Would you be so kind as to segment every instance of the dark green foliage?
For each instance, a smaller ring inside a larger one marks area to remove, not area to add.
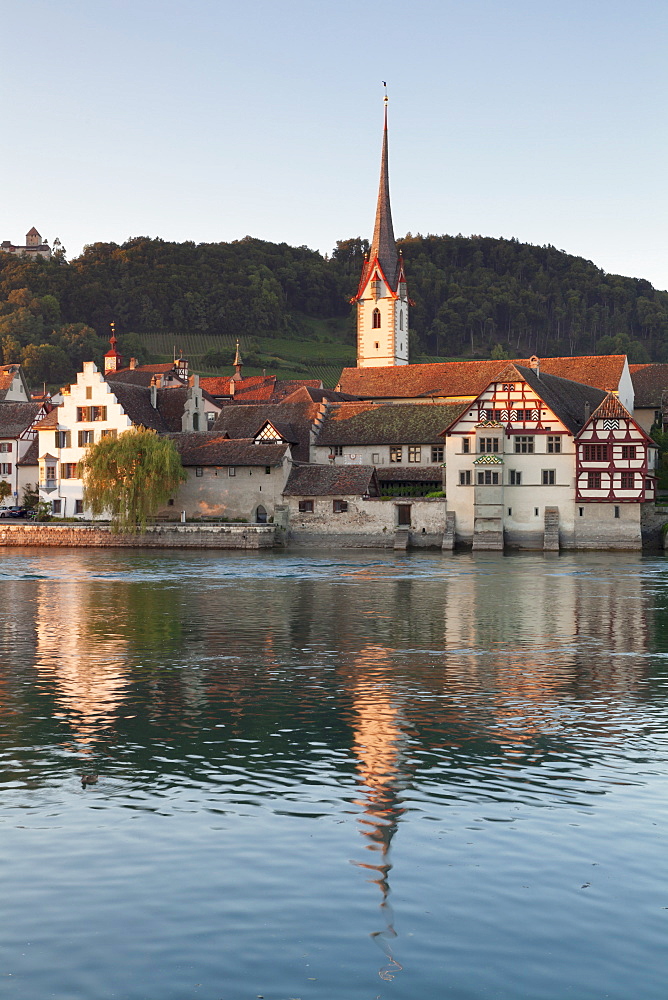
[[[137,237],[121,245],[95,243],[74,261],[33,261],[0,253],[0,351],[4,362],[20,360],[28,347],[39,349],[29,354],[30,378],[55,385],[74,376],[84,360],[94,360],[101,368],[111,321],[115,321],[120,353],[144,363],[153,361],[142,338],[165,334],[178,352],[180,338],[210,336],[213,345],[203,361],[207,369],[231,368],[230,343],[241,338],[245,365],[280,369],[285,357],[281,350],[267,351],[267,340],[354,345],[354,308],[349,301],[356,291],[368,242],[358,237],[339,242],[329,259],[307,248],[273,244],[248,237],[235,243],[196,244]],[[647,281],[606,274],[590,262],[548,246],[540,247],[480,236],[408,236],[399,243],[404,255],[412,300],[411,356],[472,357],[628,353],[631,361],[668,360],[668,293],[656,291]],[[48,364],[43,347],[57,348]],[[263,342],[262,351],[250,346],[255,339]]]
[[[22,500],[22,506],[31,509],[35,509],[40,501],[39,492],[37,485],[28,483],[24,488]]]

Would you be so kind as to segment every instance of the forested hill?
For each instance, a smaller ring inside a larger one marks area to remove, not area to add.
[[[234,339],[239,337],[256,364],[279,365],[283,357],[302,358],[293,368],[308,369],[309,358],[350,364],[354,350],[354,319],[350,299],[355,292],[367,242],[358,238],[339,242],[329,259],[312,250],[252,239],[216,244],[175,243],[140,237],[121,245],[96,243],[74,260],[31,261],[0,253],[0,357],[4,362],[21,360],[31,381],[57,383],[71,377],[84,359],[102,360],[112,319],[115,323],[123,353],[144,356],[161,344],[197,343],[204,368],[227,363]],[[399,242],[405,258],[412,308],[412,357],[519,356],[627,352],[632,360],[668,360],[668,293],[656,291],[648,281],[606,274],[590,262],[555,249],[478,236],[409,236]]]

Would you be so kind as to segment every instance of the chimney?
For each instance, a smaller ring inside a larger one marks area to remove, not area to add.
[[[229,395],[234,398],[235,390],[235,384],[234,377],[231,377],[229,383]]]
[[[584,420],[585,424],[589,419],[591,414],[591,405],[588,399],[584,405]]]
[[[157,386],[154,382],[150,387],[150,398],[152,408],[157,408]]]
[[[129,359],[129,366],[131,370],[132,370],[136,369],[137,365],[137,359],[133,357]]]
[[[533,369],[536,373],[537,377],[540,378],[540,362],[538,357],[534,355],[530,358],[529,363],[529,367]]]

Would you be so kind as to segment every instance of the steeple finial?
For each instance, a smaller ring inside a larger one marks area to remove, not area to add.
[[[392,221],[389,188],[389,168],[388,145],[387,110],[388,101],[386,80],[382,82],[385,89],[383,101],[384,105],[384,123],[379,190],[373,238],[370,250],[370,259],[378,258],[381,267],[388,282],[394,289],[398,262]]]
[[[242,358],[241,358],[239,341],[237,338],[236,345],[236,351],[234,361],[233,363],[235,367],[235,373],[232,377],[232,381],[241,380],[243,377],[241,371],[243,364]]]

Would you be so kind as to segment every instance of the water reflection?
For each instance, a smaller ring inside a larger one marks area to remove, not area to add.
[[[435,992],[415,985],[420,951],[404,926],[432,887],[422,881],[410,844],[428,853],[427,881],[444,874],[443,860],[425,830],[452,831],[467,808],[467,832],[485,822],[518,828],[530,812],[570,810],[569,825],[576,826],[602,801],[646,780],[637,763],[657,771],[666,761],[667,691],[663,664],[668,640],[668,575],[662,562],[622,557],[384,557],[315,558],[72,552],[17,555],[0,563],[0,759],[8,802],[46,823],[43,790],[55,804],[48,820],[61,819],[82,771],[100,773],[100,782],[85,793],[85,805],[127,821],[143,813],[161,817],[160,837],[185,814],[195,817],[186,842],[212,837],[213,868],[197,875],[204,886],[223,864],[244,870],[234,890],[242,899],[234,922],[216,914],[222,937],[248,929],[238,953],[253,953],[258,918],[272,928],[272,952],[293,912],[288,905],[270,920],[268,883],[297,910],[318,866],[318,893],[326,910],[342,905],[339,923],[346,925],[348,911],[341,902],[354,881],[348,858],[367,882],[358,932],[383,950],[380,977],[416,996]],[[459,912],[455,910],[456,875],[448,869],[450,899],[437,902],[455,941]],[[488,879],[494,879],[501,834],[491,834]],[[476,920],[486,927],[487,886],[472,885],[481,900]],[[200,936],[208,931],[196,899],[189,917]],[[300,852],[319,835],[324,846],[302,861]],[[235,895],[227,883],[203,910]],[[348,842],[326,832],[340,824],[353,832]],[[392,899],[411,897],[416,896],[394,915]],[[548,838],[536,847],[536,858],[551,850]],[[308,995],[284,984],[281,995]],[[252,849],[265,830],[268,847]],[[284,881],[275,872],[290,863]],[[302,928],[312,919],[304,905]],[[346,858],[345,879],[336,858]]]

